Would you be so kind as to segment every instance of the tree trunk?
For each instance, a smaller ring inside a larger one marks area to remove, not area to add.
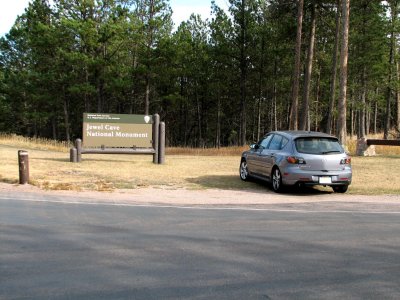
[[[185,101],[184,107],[183,105],[184,111],[183,110],[184,120],[184,146],[186,147],[188,146],[189,138],[189,120],[187,103]]]
[[[155,11],[155,5],[154,0],[150,0],[149,5],[149,18],[147,26],[148,27],[147,38],[146,52],[147,57],[146,68],[146,76],[145,74],[146,86],[145,96],[144,111],[145,115],[149,115],[150,97],[150,91],[151,63],[151,49],[153,45],[154,39],[153,40],[154,31],[154,27],[153,22]]]
[[[149,74],[146,74],[146,81],[145,98],[144,113],[145,115],[149,115],[150,96],[150,81]]]
[[[220,149],[221,143],[220,137],[221,135],[221,102],[219,93],[218,91],[218,95],[217,112],[217,118],[216,135],[216,148]]]
[[[103,108],[104,90],[104,81],[101,77],[98,79],[97,88],[97,111],[98,113],[102,113],[103,112]],[[102,74],[99,76],[103,76]]]
[[[321,71],[322,67],[321,65],[318,71],[316,87],[315,96],[315,126],[314,130],[317,131],[319,131],[320,124],[319,124],[321,119],[320,118],[319,112],[320,100],[321,80]]]
[[[398,8],[398,0],[388,1],[391,9],[391,22],[390,45],[389,62],[388,79],[388,83],[386,95],[386,109],[384,135],[384,139],[389,139],[389,133],[391,125],[391,108],[392,92],[393,70],[395,63],[395,58],[394,58],[396,50],[396,37],[395,28],[397,20]]]
[[[251,141],[255,141],[256,135],[258,115],[259,100],[255,100],[253,106],[253,114],[252,112],[253,119],[252,117],[253,122],[252,126]]]
[[[351,103],[350,106],[350,137],[352,138],[354,130],[355,130],[355,120],[354,113],[355,115],[353,103]]]
[[[86,112],[90,112],[91,110],[91,108],[89,96],[87,91],[85,89],[84,96],[85,110]],[[88,87],[90,85],[89,80],[89,72],[87,64],[85,63],[84,69],[85,71],[85,83]],[[85,54],[86,56],[86,53]]]
[[[299,129],[302,130],[307,130],[309,126],[308,127],[309,122],[310,92],[311,80],[313,63],[314,49],[315,41],[316,19],[315,7],[315,3],[313,3],[311,9],[311,27],[310,31],[309,44],[307,56],[305,78],[304,83],[302,107],[300,116]]]
[[[397,115],[396,125],[398,137],[400,140],[400,88],[398,84],[396,87],[396,97]],[[400,83],[400,65],[399,61],[400,55],[400,47],[398,50],[397,62],[396,63],[397,78],[397,82]]]
[[[240,36],[240,133],[239,142],[242,146],[246,144],[246,93],[247,71],[246,43],[247,35],[247,31],[245,19],[245,12],[246,0],[241,0],[242,6],[240,25],[241,29]]]
[[[65,130],[66,136],[66,140],[68,144],[71,140],[70,137],[70,133],[69,114],[69,110],[68,105],[67,98],[65,94],[65,88],[64,85],[62,89],[63,91],[63,103],[64,121]]]
[[[105,108],[104,89],[105,82],[104,78],[105,74],[105,66],[106,65],[102,64],[97,72],[97,78],[96,82],[97,86],[97,100],[98,104],[97,111],[99,113],[104,112]],[[107,45],[108,44],[104,43],[101,48],[101,53],[99,54],[101,57],[103,61],[105,61],[107,56]]]
[[[361,100],[361,104],[362,106],[360,112],[360,117],[359,134],[358,138],[364,138],[366,135],[366,96],[367,92],[366,73],[366,66],[363,67],[362,76],[362,85]]]
[[[392,30],[391,37],[391,45],[389,59],[388,83],[386,94],[386,103],[385,120],[384,135],[384,139],[388,139],[391,125],[390,123],[391,115],[391,108],[392,90],[392,86],[391,88],[393,75],[392,72],[393,68],[392,68],[394,60],[393,50],[394,42],[394,33]]]
[[[374,110],[374,120],[373,133],[376,134],[377,132],[377,123],[378,107],[378,103],[379,102],[375,101]]]
[[[338,103],[337,133],[340,142],[344,145],[346,142],[346,137],[347,133],[346,128],[346,111],[347,95],[347,91],[348,55],[348,46],[349,24],[350,0],[342,0],[342,35],[341,42],[340,65],[340,85]]]
[[[197,81],[196,83],[195,92],[195,96],[197,112],[197,116],[198,134],[198,146],[202,148],[204,147],[203,139],[202,134],[202,124],[201,111],[202,113],[201,105],[198,94],[197,87]]]
[[[337,60],[339,51],[340,27],[340,0],[337,0],[336,26],[335,37],[335,42],[334,49],[332,57],[332,66],[331,73],[332,77],[331,78],[330,89],[329,106],[327,114],[327,118],[325,126],[325,133],[332,134],[333,115],[334,111],[336,91],[337,64]]]
[[[371,102],[370,104],[369,102],[368,107],[366,114],[366,135],[369,135],[371,126]]]
[[[297,7],[297,31],[296,35],[295,56],[295,60],[293,73],[292,84],[292,98],[289,117],[289,130],[297,130],[298,126],[298,104],[299,82],[300,73],[301,53],[302,27],[303,13],[303,8],[304,0],[298,0]]]
[[[273,129],[276,131],[278,127],[277,120],[277,80],[276,80],[278,73],[278,62],[276,58],[275,57],[274,64],[274,72],[273,91],[273,101],[272,105],[273,121]]]
[[[265,39],[263,35],[261,42],[260,61],[259,77],[258,88],[258,98],[259,100],[258,105],[258,109],[257,116],[258,114],[257,125],[257,139],[255,140],[259,141],[261,134],[261,114],[263,95],[263,89],[264,69],[264,61],[265,43]]]
[[[366,134],[366,108],[367,86],[367,71],[365,63],[362,70],[361,79],[361,108],[359,118],[359,125],[358,138],[365,138]],[[366,34],[367,20],[366,19],[367,15],[368,3],[365,3],[365,5],[363,5],[363,25],[361,29],[361,33],[363,37],[363,41],[366,41],[365,40]],[[364,42],[363,43],[362,45],[364,49],[367,47],[366,43]]]
[[[259,98],[257,112],[257,140],[256,138],[257,142],[260,138],[261,132],[261,114],[262,102],[262,98]]]
[[[52,132],[53,140],[57,140],[57,121],[55,116],[53,116],[51,120],[52,124]]]
[[[132,86],[131,90],[130,95],[129,109],[128,110],[129,114],[132,114],[134,110],[134,106],[136,95],[136,88],[135,90],[137,78],[136,77],[136,71],[138,64],[138,43],[135,43],[133,47],[132,67],[132,73],[131,78],[132,82]]]

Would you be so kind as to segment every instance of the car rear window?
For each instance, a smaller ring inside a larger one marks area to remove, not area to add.
[[[343,153],[343,149],[339,143],[337,139],[332,138],[318,137],[304,137],[295,139],[295,144],[297,152],[301,153],[314,154],[328,154]]]

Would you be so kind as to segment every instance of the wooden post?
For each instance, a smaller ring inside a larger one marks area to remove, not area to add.
[[[75,148],[71,148],[70,151],[70,162],[76,163],[77,161],[77,149]]]
[[[29,161],[28,152],[24,150],[19,150],[18,153],[19,173],[19,184],[27,184],[29,181]]]
[[[76,139],[75,144],[75,146],[77,150],[77,162],[81,162],[82,160],[82,140],[80,139]]]
[[[153,147],[155,151],[155,152],[153,155],[153,163],[158,164],[159,162],[159,133],[160,117],[158,114],[154,114],[153,117]]]
[[[158,163],[160,164],[164,164],[165,162],[165,123],[163,122],[161,122],[159,126],[159,152]]]

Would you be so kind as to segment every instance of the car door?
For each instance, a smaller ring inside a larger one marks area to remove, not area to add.
[[[247,153],[246,159],[247,163],[247,167],[250,174],[257,174],[256,170],[257,168],[257,162],[259,154],[261,150],[260,145],[258,142],[257,144],[251,145],[251,148]]]
[[[274,134],[274,135],[269,144],[267,149],[262,149],[264,150],[260,152],[259,157],[260,155],[260,160],[262,163],[261,173],[263,177],[269,178],[271,174],[272,170],[273,165],[274,167],[276,156],[279,155],[279,152],[287,142],[287,139],[282,136],[283,135],[278,134]]]
[[[267,148],[269,143],[273,136],[273,134],[268,134],[270,135],[267,135],[256,144],[253,149],[248,155],[247,160],[248,168],[251,173],[258,175],[262,175],[262,167],[263,162],[262,162],[260,154]]]

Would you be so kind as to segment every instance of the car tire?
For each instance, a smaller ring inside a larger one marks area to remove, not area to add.
[[[248,181],[250,176],[249,177],[249,173],[246,160],[243,159],[240,164],[240,169],[239,171],[241,180],[246,181]]]
[[[337,186],[332,186],[333,191],[336,193],[345,193],[348,189],[348,185],[339,185]]]
[[[273,192],[279,193],[283,191],[283,189],[282,176],[280,171],[279,168],[275,167],[272,172],[271,178],[272,178],[271,183],[272,185],[272,189],[275,191]]]

